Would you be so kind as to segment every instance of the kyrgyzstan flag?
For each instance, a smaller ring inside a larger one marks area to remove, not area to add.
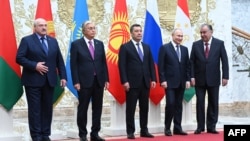
[[[21,72],[20,67],[15,61],[17,49],[17,47],[15,35],[12,18],[9,0],[1,0],[0,9],[0,20],[1,18],[0,27],[1,27],[0,34],[0,103],[7,111],[11,110],[16,103],[22,95],[23,94],[23,90],[20,77],[21,77]]]
[[[159,49],[162,45],[162,38],[160,26],[159,17],[158,11],[157,0],[147,0],[146,16],[145,21],[144,33],[143,38],[143,42],[149,44],[153,57],[155,65],[157,76],[157,83],[158,81],[156,88],[152,89],[150,89],[150,98],[152,102],[156,105],[160,103],[161,99],[164,97],[165,93],[164,89],[160,86],[159,81],[158,69],[157,65],[158,61],[158,55]]]
[[[125,92],[121,84],[118,67],[118,55],[121,44],[122,44],[129,41],[130,39],[129,27],[128,20],[127,8],[126,4],[126,0],[116,0],[115,3],[114,11],[112,20],[112,24],[109,39],[107,54],[106,56],[109,73],[109,80],[110,86],[108,90],[120,104],[124,103],[126,99],[125,96]]]
[[[175,28],[180,28],[182,29],[184,38],[183,37],[182,45],[186,46],[188,48],[189,54],[190,54],[193,41],[194,41],[194,38],[192,32],[192,28],[191,26],[189,12],[187,0],[178,0],[177,5],[176,15],[175,20]],[[184,96],[184,100],[187,102],[189,102],[194,95],[195,94],[195,90],[192,86],[191,88],[185,90]]]
[[[35,19],[40,18],[42,18],[46,20],[47,22],[47,34],[53,37],[55,37],[54,23],[53,20],[52,16],[51,5],[50,0],[38,0],[38,3],[36,13]],[[54,107],[59,102],[62,97],[64,93],[64,87],[63,89],[60,85],[60,80],[59,75],[57,76],[58,80],[57,85],[54,92],[53,99]]]

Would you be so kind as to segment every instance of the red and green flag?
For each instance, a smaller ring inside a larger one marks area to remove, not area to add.
[[[46,20],[47,22],[47,34],[53,37],[55,37],[55,35],[54,24],[52,15],[51,6],[50,0],[38,0],[38,3],[36,13],[35,19],[40,18],[42,18]],[[58,74],[57,79],[58,77],[58,82],[54,92],[53,99],[54,106],[58,105],[57,104],[61,99],[64,93],[64,87],[63,89],[60,85],[60,79]]]
[[[21,72],[20,67],[15,61],[17,49],[16,39],[14,29],[12,18],[11,10],[9,0],[1,0],[0,9],[0,20],[1,18],[0,27],[1,27],[0,34],[0,103],[7,111],[11,110],[16,103],[22,95],[23,93],[23,88],[22,86],[20,76],[21,78]]]

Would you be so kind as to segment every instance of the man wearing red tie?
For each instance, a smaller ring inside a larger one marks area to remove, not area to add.
[[[226,86],[228,82],[229,76],[229,67],[227,54],[225,49],[224,42],[212,36],[213,32],[212,26],[208,24],[203,24],[200,29],[201,39],[193,43],[190,60],[191,60],[191,85],[195,86],[196,94],[196,112],[197,124],[198,122],[197,128],[194,133],[199,134],[204,131],[205,127],[205,98],[206,92],[208,95],[208,104],[206,122],[207,132],[209,133],[216,134],[220,133],[216,129],[216,124],[218,120],[218,113],[219,91],[219,87],[222,82],[222,84],[222,86]],[[221,73],[220,69],[222,68],[222,73]],[[221,74],[222,76],[222,81],[221,80]],[[221,62],[222,67],[220,65]]]

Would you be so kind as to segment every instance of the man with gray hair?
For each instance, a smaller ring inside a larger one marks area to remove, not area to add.
[[[90,136],[91,141],[104,141],[104,139],[99,136],[99,132],[101,128],[101,117],[102,111],[103,99],[104,87],[106,90],[109,86],[108,72],[105,53],[104,46],[103,42],[94,38],[96,34],[96,29],[95,24],[90,21],[83,22],[82,29],[83,37],[74,41],[71,43],[70,58],[70,62],[71,66],[72,80],[74,87],[78,93],[78,99],[79,103],[77,113],[77,124],[79,129],[79,133],[80,141],[87,141],[86,137],[88,132],[86,127],[87,123],[87,115],[88,107],[91,100],[92,103],[92,124]]]
[[[32,141],[50,141],[51,128],[53,105],[53,95],[55,87],[57,84],[57,71],[61,79],[60,83],[61,87],[66,87],[66,71],[63,59],[57,40],[51,36],[47,35],[47,21],[41,18],[39,18],[34,21],[34,33],[28,36],[22,38],[17,53],[16,58],[16,62],[21,65],[23,68],[21,80],[25,88],[26,96],[28,104],[28,113],[29,127]]]
[[[183,33],[181,29],[177,28],[172,31],[172,41],[162,46],[159,51],[158,63],[158,67],[160,82],[161,86],[165,89],[166,96],[165,117],[165,128],[164,132],[166,136],[172,136],[172,133],[170,129],[172,121],[172,119],[174,124],[173,129],[173,133],[176,135],[187,135],[187,133],[182,130],[181,122],[182,120],[182,104],[185,88],[190,88],[190,70],[189,55],[187,47],[181,45],[183,38]]]

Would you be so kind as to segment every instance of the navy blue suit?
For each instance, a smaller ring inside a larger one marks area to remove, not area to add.
[[[92,57],[88,48],[88,46],[84,38],[76,40],[71,43],[71,51],[70,49],[71,57],[70,55],[71,67],[72,81],[74,85],[79,83],[81,88],[78,92],[78,98],[79,102],[77,116],[77,123],[79,130],[79,137],[81,138],[86,137],[87,133],[87,127],[86,129],[87,121],[87,112],[90,100],[92,101],[92,119],[91,136],[97,136],[101,128],[101,119],[103,99],[103,94],[104,90],[105,82],[109,82],[107,65],[106,62],[106,58],[105,54],[104,45],[102,41],[94,39],[94,60]]]
[[[182,117],[182,104],[184,92],[186,86],[186,82],[191,80],[190,79],[190,68],[189,55],[187,47],[180,45],[181,59],[180,61],[179,61],[175,48],[171,42],[167,43],[160,47],[158,60],[158,67],[160,82],[161,83],[165,81],[167,82],[167,88],[165,89],[166,95],[165,117],[165,130],[170,130],[171,123],[174,116],[174,132],[178,132],[182,131],[181,123]]]
[[[148,108],[149,96],[150,84],[151,80],[156,82],[156,78],[153,58],[150,50],[149,46],[143,43],[141,43],[142,45],[144,57],[143,58],[143,62],[140,58],[133,42],[131,41],[130,41],[120,46],[118,65],[119,67],[121,83],[123,84],[127,82],[129,83],[130,87],[129,91],[126,91],[126,120],[127,134],[134,134],[135,130],[134,120],[134,116],[136,107],[137,100],[139,99],[140,117],[140,121],[141,133],[145,133],[148,132],[147,124],[148,120]]]
[[[205,121],[205,100],[206,90],[208,93],[208,98],[207,121],[207,130],[213,130],[216,128],[216,124],[218,120],[218,111],[219,91],[219,87],[221,83],[221,63],[222,65],[222,79],[229,79],[229,70],[228,59],[224,44],[224,42],[216,38],[212,38],[208,58],[205,57],[204,48],[204,42],[201,40],[194,42],[192,48],[190,60],[191,60],[191,78],[195,78],[195,87],[197,100],[196,103],[196,110],[198,126],[197,128],[204,131]]]
[[[57,71],[61,79],[66,79],[66,71],[62,55],[56,39],[47,35],[48,54],[47,56],[42,47],[42,45],[37,34],[33,34],[22,38],[19,46],[16,57],[16,62],[23,67],[22,75],[21,79],[22,83],[25,87],[28,104],[28,111],[29,123],[30,131],[32,139],[38,139],[49,136],[51,132],[50,129],[51,127],[53,103],[53,96],[54,88],[57,84]],[[38,62],[45,62],[45,65],[48,67],[49,71],[43,75],[36,71],[36,66]]]

